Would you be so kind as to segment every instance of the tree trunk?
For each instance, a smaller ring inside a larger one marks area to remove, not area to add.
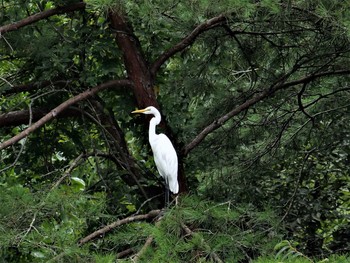
[[[157,102],[153,88],[154,82],[152,78],[146,61],[145,60],[141,50],[141,47],[137,38],[133,33],[131,26],[128,25],[124,17],[116,11],[110,11],[109,16],[111,23],[111,27],[116,33],[116,41],[123,54],[125,68],[127,72],[129,78],[134,84],[133,91],[138,107],[143,108],[149,106],[154,106],[157,108],[159,108],[158,102]]]
[[[148,106],[153,106],[159,109],[159,105],[154,92],[154,81],[148,64],[143,55],[140,43],[138,39],[134,34],[131,25],[129,25],[123,15],[112,9],[109,13],[109,17],[111,24],[111,28],[115,31],[116,37],[116,41],[123,54],[125,68],[128,75],[127,77],[133,82],[133,92],[138,108],[144,108]],[[183,164],[181,156],[179,156],[179,172],[178,177],[180,188],[180,192],[184,192],[187,191],[183,167]],[[176,140],[171,131],[164,118],[161,125],[175,145],[176,144]],[[147,124],[145,123],[148,127],[149,116],[146,116]],[[174,146],[178,150],[178,147]]]

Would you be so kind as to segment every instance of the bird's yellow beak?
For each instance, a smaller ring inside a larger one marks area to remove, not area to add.
[[[137,110],[130,112],[133,113],[143,113],[147,111],[147,109],[139,109],[141,110]]]

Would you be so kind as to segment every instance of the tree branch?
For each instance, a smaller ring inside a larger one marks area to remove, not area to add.
[[[30,117],[30,111],[28,110],[20,110],[18,111],[14,111],[6,113],[0,115],[0,128],[10,126],[15,126],[19,125],[24,124],[28,125]],[[38,120],[47,114],[50,110],[45,108],[35,108],[37,109],[32,109],[32,121],[36,121]],[[80,111],[76,109],[68,107],[68,108],[63,111],[62,112],[58,117],[60,118],[73,117],[81,115]]]
[[[183,148],[183,153],[185,157],[189,152],[203,141],[207,135],[214,131],[220,127],[230,119],[260,101],[273,94],[279,90],[287,88],[293,86],[301,84],[308,83],[318,78],[328,76],[341,75],[345,75],[350,74],[350,70],[346,69],[347,70],[328,71],[312,74],[300,79],[288,82],[284,82],[285,78],[281,78],[281,81],[276,83],[269,89],[264,90],[235,108],[226,114],[219,118],[215,120],[209,125],[202,130],[192,141]]]
[[[132,258],[131,256],[132,262],[138,262],[139,260],[143,255],[146,251],[147,249],[152,243],[154,239],[154,238],[152,235],[147,238],[145,243],[138,253],[136,253]],[[162,218],[161,216],[155,224],[158,228],[161,222]]]
[[[137,221],[154,218],[160,214],[161,210],[152,210],[147,214],[131,216],[128,217],[114,222],[92,233],[79,241],[78,243],[80,246],[101,235],[103,235],[115,228],[124,224],[126,224],[132,222]]]
[[[66,13],[84,9],[87,3],[81,2],[78,3],[76,3],[69,5],[65,6],[47,10],[30,16],[23,19],[17,22],[3,26],[0,27],[0,35],[12,31],[14,31],[20,28],[34,23],[38,21],[49,17],[54,15]]]
[[[70,106],[80,101],[84,100],[105,89],[117,86],[130,86],[133,84],[128,80],[114,80],[107,82],[81,93],[73,97],[62,103],[32,125],[20,133],[6,141],[0,144],[0,150],[1,150],[17,142],[26,137],[31,133],[42,126],[49,121],[54,118],[59,114]]]
[[[140,258],[145,252],[148,247],[152,244],[154,238],[152,237],[154,236],[149,236],[146,241],[142,248],[141,249],[136,255],[132,257],[132,261],[134,262],[138,262]]]
[[[151,66],[150,71],[153,77],[155,77],[157,72],[159,69],[164,63],[167,60],[175,54],[182,50],[191,45],[200,34],[207,30],[220,25],[225,22],[226,22],[227,18],[225,15],[222,14],[218,16],[210,19],[203,23],[199,25],[188,35],[177,44],[163,53],[160,57],[157,58]]]

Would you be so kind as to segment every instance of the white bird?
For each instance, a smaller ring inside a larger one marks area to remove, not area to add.
[[[133,111],[132,113],[154,114],[154,117],[150,120],[149,131],[149,142],[151,146],[154,157],[154,160],[159,173],[165,180],[166,190],[166,202],[170,201],[169,200],[169,188],[172,193],[177,194],[179,190],[179,186],[177,178],[178,172],[178,160],[176,152],[169,138],[164,134],[156,134],[156,126],[161,122],[161,116],[159,111],[153,106],[146,107],[148,108]]]

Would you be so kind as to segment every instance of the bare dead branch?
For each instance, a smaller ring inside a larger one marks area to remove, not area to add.
[[[77,3],[65,6],[47,10],[30,16],[23,19],[17,22],[11,24],[5,25],[0,27],[0,35],[12,31],[14,31],[25,26],[32,24],[38,21],[49,17],[54,15],[66,13],[84,9],[87,3],[81,2]]]
[[[222,14],[218,16],[210,19],[203,23],[199,25],[188,35],[184,38],[178,43],[177,44],[166,51],[159,57],[155,60],[150,69],[150,71],[153,77],[154,77],[159,69],[164,63],[167,60],[174,55],[192,44],[199,35],[205,31],[214,27],[221,25],[221,24],[226,22],[227,17]]]
[[[79,241],[78,243],[80,246],[99,236],[103,235],[109,232],[115,228],[117,227],[131,222],[143,220],[150,219],[154,218],[160,214],[161,210],[152,210],[147,214],[131,216],[128,217],[114,222],[92,233]]]
[[[146,240],[145,244],[143,246],[138,253],[131,257],[133,263],[134,262],[138,262],[138,261],[143,254],[144,254],[146,250],[152,243],[154,239],[154,237],[153,236],[149,236]],[[154,225],[158,227],[160,225],[162,218],[161,216]]]
[[[306,77],[288,82],[284,82],[286,78],[281,78],[281,82],[276,82],[272,87],[261,92],[246,101],[240,105],[236,107],[226,114],[219,118],[215,120],[201,131],[192,141],[183,148],[183,155],[186,156],[191,150],[197,146],[204,140],[206,136],[220,127],[230,119],[260,101],[280,90],[301,84],[308,83],[318,78],[329,76],[342,75],[346,75],[350,74],[350,69],[345,70],[327,71],[308,75]]]
[[[126,256],[131,254],[135,252],[136,251],[132,248],[129,248],[123,251],[119,252],[118,251],[116,258],[118,259],[126,257]]]
[[[145,244],[143,246],[139,252],[135,255],[132,257],[132,261],[134,262],[138,262],[139,258],[144,254],[146,250],[152,243],[154,238],[152,237],[154,236],[149,236],[146,240]]]
[[[93,88],[85,91],[73,97],[62,103],[32,125],[20,133],[6,141],[0,144],[0,150],[12,145],[17,142],[26,137],[31,133],[42,126],[49,121],[54,118],[59,114],[70,106],[80,101],[84,100],[105,89],[115,87],[127,86],[131,86],[133,84],[128,80],[114,80],[107,82]]]

